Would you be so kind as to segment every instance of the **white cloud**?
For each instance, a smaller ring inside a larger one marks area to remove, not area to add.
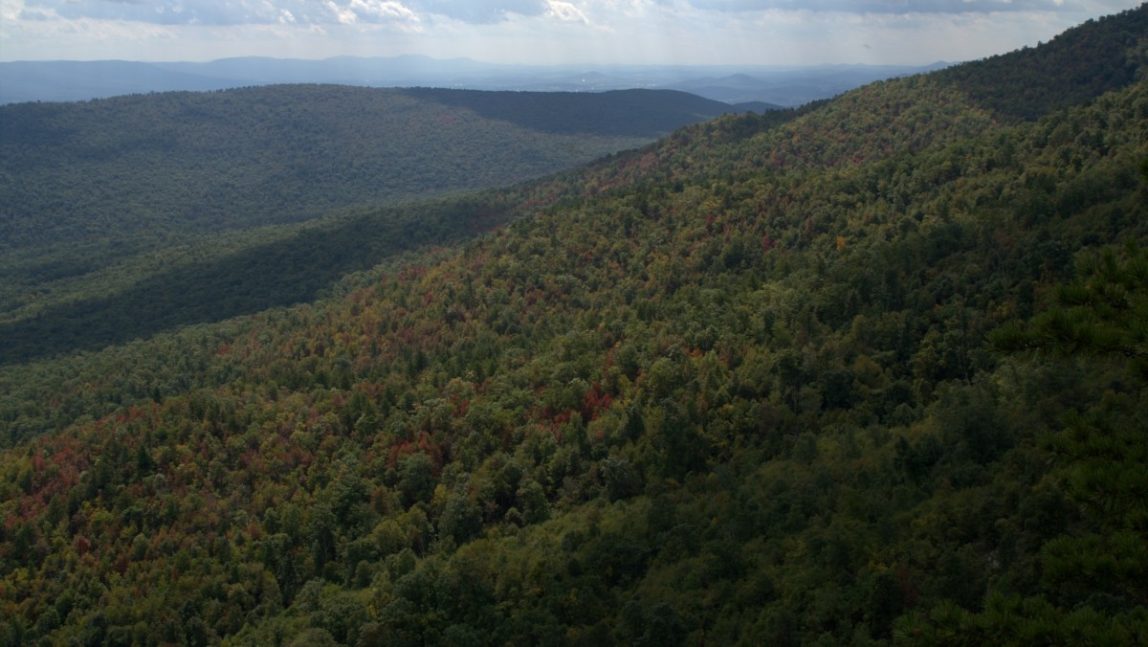
[[[929,13],[950,14],[1037,11],[1065,11],[1106,13],[1134,6],[1133,2],[1117,0],[654,0],[663,5],[678,5],[687,4],[698,9],[719,12],[760,12],[770,10],[850,13],[855,14],[906,14]]]
[[[177,25],[258,25],[282,23],[313,24],[353,24],[358,22],[417,21],[417,14],[402,2],[395,0],[230,0],[223,2],[216,0],[160,0],[156,2],[143,2],[135,0],[25,0],[22,15],[28,15],[31,10],[65,19],[91,19]]]
[[[24,8],[23,0],[0,0],[0,21],[8,22],[18,20]]]
[[[347,7],[340,6],[331,0],[326,0],[324,4],[328,10],[338,23],[345,25],[355,24],[358,20],[357,15]]]
[[[351,5],[352,9],[361,15],[373,16],[379,19],[397,19],[415,22],[419,20],[415,13],[400,2],[387,0],[352,0]]]
[[[511,19],[514,15],[531,17],[544,14],[548,9],[548,1],[542,0],[411,0],[410,5],[420,11],[471,24],[489,24],[501,22]]]
[[[587,24],[590,22],[582,11],[572,3],[558,0],[548,0],[547,15],[551,16],[563,22],[577,22]]]

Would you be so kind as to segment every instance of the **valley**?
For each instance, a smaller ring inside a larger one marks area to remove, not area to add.
[[[125,97],[77,104],[21,104],[0,108],[0,276],[0,363],[104,345],[185,324],[207,322],[310,299],[344,273],[369,268],[394,251],[432,242],[454,241],[501,223],[505,206],[471,207],[460,197],[457,204],[378,209],[379,205],[399,205],[510,184],[580,165],[603,155],[644,144],[675,128],[738,109],[677,91],[623,91],[594,95],[371,89],[299,85],[194,94],[180,93]]]

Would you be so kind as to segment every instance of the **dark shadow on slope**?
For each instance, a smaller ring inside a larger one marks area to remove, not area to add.
[[[84,350],[93,350],[193,324],[214,322],[271,308],[312,300],[347,273],[369,268],[391,256],[428,245],[455,242],[503,223],[511,214],[507,205],[478,198],[465,201],[446,202],[357,216],[326,227],[305,230],[285,240],[246,249],[240,253],[211,261],[180,266],[149,278],[110,297],[80,301],[48,310],[35,318],[0,325],[0,366]]]
[[[557,134],[591,134],[612,136],[656,137],[673,131],[681,127],[727,114],[745,112],[742,108],[675,90],[622,90],[597,93],[488,91],[412,88],[403,91],[410,96],[455,107],[467,108],[486,118],[507,121],[528,129]]]

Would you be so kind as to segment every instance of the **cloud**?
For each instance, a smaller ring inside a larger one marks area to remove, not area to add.
[[[563,22],[573,22],[589,24],[590,22],[582,11],[577,7],[571,3],[558,0],[551,0],[547,3],[548,7],[547,14]]]
[[[418,21],[418,15],[402,3],[394,0],[351,0],[350,5],[351,9],[361,16],[373,17],[383,21],[395,19],[406,21]]]
[[[537,16],[547,12],[549,3],[545,0],[411,0],[410,5],[418,10],[473,24],[489,24],[507,20],[511,13],[523,16]]]
[[[19,17],[26,20],[59,18],[107,20],[164,25],[203,25],[216,26],[289,24],[307,26],[367,24],[452,22],[475,25],[490,25],[508,22],[517,17],[540,17],[562,22],[588,24],[602,22],[649,8],[675,15],[680,11],[721,15],[770,12],[873,14],[957,14],[1028,11],[1096,11],[1099,6],[1127,4],[1127,0],[22,0],[0,0],[9,15],[19,6]]]
[[[91,19],[171,25],[211,25],[216,26],[239,25],[300,24],[307,25],[403,22],[418,22],[418,15],[400,0],[227,0],[160,0],[156,3],[137,0],[26,0],[20,17],[27,19],[37,15],[52,15],[66,19]]]
[[[490,24],[507,20],[511,15],[538,16],[553,12],[552,7],[555,3],[547,0],[227,0],[159,0],[154,2],[145,0],[25,0],[24,17],[46,12],[65,19],[85,18],[161,24],[240,25],[288,23],[321,25],[328,24],[348,24],[396,21],[420,21],[420,16],[431,14],[470,24]],[[565,1],[560,3],[575,8]]]
[[[702,10],[730,12],[744,12],[774,10],[785,10],[823,12],[908,14],[915,13],[932,13],[945,14],[1026,11],[1058,11],[1067,9],[1072,3],[1065,0],[688,0],[688,4]],[[660,0],[664,5],[668,0]]]
[[[803,64],[845,62],[912,63],[976,58],[1045,40],[1082,20],[1137,6],[1140,0],[776,0],[0,0],[0,60],[125,58],[135,60],[197,60],[250,55],[309,58],[345,55],[374,56],[421,54],[438,58],[467,57],[501,63],[538,63]]]

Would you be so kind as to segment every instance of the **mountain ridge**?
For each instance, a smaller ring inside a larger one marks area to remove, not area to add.
[[[1147,410],[1148,222],[1148,82],[1097,89],[1027,121],[938,76],[880,83],[790,114],[729,116],[686,128],[652,145],[513,190],[514,223],[459,247],[389,263],[349,279],[338,296],[73,359],[44,362],[40,372],[0,371],[13,398],[1,419],[38,428],[37,408],[97,412],[70,427],[20,443],[1,454],[0,638],[19,641],[354,644],[638,644],[1141,643],[1148,632],[1148,515],[1140,488],[1148,461],[1140,431]]]

